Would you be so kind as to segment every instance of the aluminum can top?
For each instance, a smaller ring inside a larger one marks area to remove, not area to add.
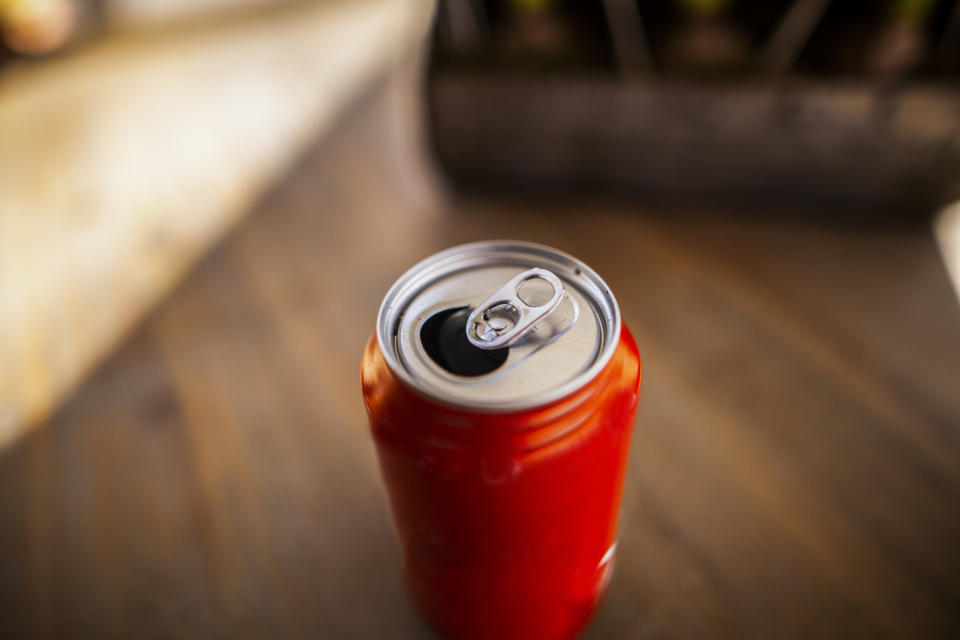
[[[578,390],[600,372],[613,355],[619,340],[621,320],[616,299],[604,281],[580,260],[554,249],[533,243],[498,240],[460,245],[428,257],[404,273],[386,294],[378,314],[377,337],[381,351],[392,372],[413,389],[441,403],[473,411],[502,413],[537,408]]]

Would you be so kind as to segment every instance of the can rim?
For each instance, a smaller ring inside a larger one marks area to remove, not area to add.
[[[450,407],[482,413],[502,413],[534,409],[548,405],[577,391],[596,377],[611,359],[617,347],[621,330],[621,316],[618,303],[610,288],[594,270],[578,259],[562,251],[538,243],[510,240],[489,240],[458,245],[434,254],[418,262],[403,273],[389,289],[379,308],[376,331],[378,345],[391,372],[411,389],[435,402]],[[427,385],[420,384],[402,364],[396,345],[396,331],[407,303],[433,282],[444,266],[468,255],[517,251],[544,258],[555,265],[561,265],[593,285],[601,298],[598,302],[606,308],[612,317],[610,335],[604,337],[603,348],[589,367],[561,385],[527,399],[484,403],[463,401],[446,397],[437,393]]]

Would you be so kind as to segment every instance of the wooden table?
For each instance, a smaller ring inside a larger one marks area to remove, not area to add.
[[[593,200],[530,203],[486,199],[430,207],[410,175],[418,169],[395,150],[391,112],[372,97],[310,155],[69,400],[51,423],[0,454],[0,636],[119,638],[432,638],[404,600],[399,561],[359,393],[359,358],[386,287],[411,263],[439,249],[471,239],[506,237],[534,240],[566,249],[595,267],[614,289],[644,356],[644,385],[624,498],[617,571],[608,598],[585,638],[738,637],[956,637],[960,630],[960,312],[925,222],[839,223],[761,211],[749,217]]]

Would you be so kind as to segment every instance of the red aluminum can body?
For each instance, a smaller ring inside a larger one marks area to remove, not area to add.
[[[587,624],[609,581],[615,547],[620,500],[641,379],[640,357],[632,335],[623,324],[613,356],[594,378],[569,395],[541,407],[513,412],[475,412],[438,403],[409,387],[389,369],[374,333],[366,346],[362,363],[362,391],[397,532],[403,549],[406,577],[416,604],[435,627],[450,638],[554,640],[573,637]]]

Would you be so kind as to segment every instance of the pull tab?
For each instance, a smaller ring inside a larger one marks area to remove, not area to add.
[[[565,292],[561,281],[554,273],[542,268],[533,268],[518,274],[471,312],[466,325],[466,332],[469,342],[476,347],[487,350],[503,348],[517,341],[530,330],[541,320],[557,308],[563,299]],[[528,283],[532,284],[538,281],[544,282],[552,287],[552,296],[543,302],[528,295],[526,303],[521,297],[521,288]]]

